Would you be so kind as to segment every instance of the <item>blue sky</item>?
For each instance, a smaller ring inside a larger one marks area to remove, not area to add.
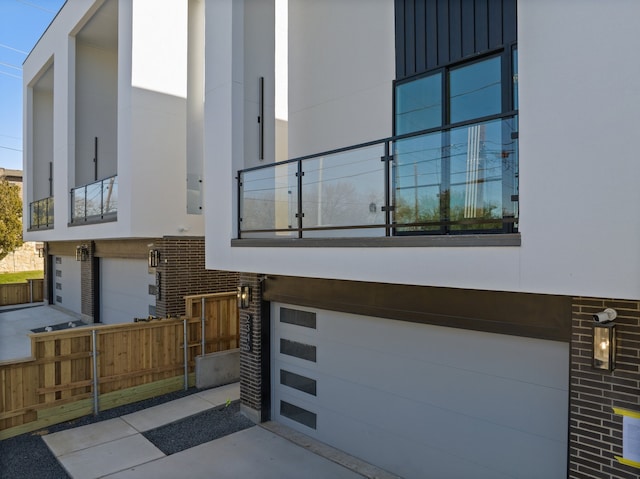
[[[0,167],[15,169],[22,169],[22,64],[28,54],[66,0],[0,0]]]

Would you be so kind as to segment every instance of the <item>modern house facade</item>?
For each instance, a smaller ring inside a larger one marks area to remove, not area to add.
[[[633,129],[638,123],[638,67],[619,46],[638,44],[635,22],[640,8],[635,2],[567,2],[499,0],[277,1],[221,0],[205,4],[205,16],[204,205],[218,205],[205,211],[206,264],[209,269],[239,271],[247,303],[241,313],[243,337],[241,396],[243,411],[257,421],[274,420],[404,477],[636,478],[639,455],[622,429],[640,412],[640,222],[635,211],[640,195],[636,182],[640,167],[634,160]],[[615,370],[596,369],[593,314],[615,308]]]
[[[45,242],[47,301],[92,322],[117,323],[142,318],[184,314],[184,295],[235,290],[238,277],[233,273],[204,270],[204,244],[202,152],[202,102],[194,92],[202,88],[203,44],[201,37],[204,26],[197,2],[98,0],[67,1],[24,63],[24,198],[25,240]]]

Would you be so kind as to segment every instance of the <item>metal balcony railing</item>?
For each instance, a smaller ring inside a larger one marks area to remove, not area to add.
[[[117,219],[118,197],[118,192],[117,175],[82,186],[71,189],[71,224],[73,225],[91,222],[100,222],[113,221]]]
[[[30,203],[30,214],[29,229],[33,230],[38,229],[50,229],[54,227],[54,197],[48,197]]]
[[[518,232],[518,143],[517,114],[488,116],[480,121],[461,123],[446,129],[433,129],[389,138],[244,170],[238,171],[238,238],[330,238],[392,236],[419,234],[444,235]]]

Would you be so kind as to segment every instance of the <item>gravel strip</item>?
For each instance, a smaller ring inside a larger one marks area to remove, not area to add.
[[[51,433],[115,418],[193,394],[202,390],[195,388],[191,388],[186,391],[182,390],[146,400],[126,405],[100,412],[97,416],[89,415],[67,422],[51,426],[44,429],[0,441],[0,479],[66,479],[70,477],[62,467],[46,445],[41,436]],[[171,447],[180,447],[181,441],[190,441],[192,437],[200,435],[200,430],[205,428],[201,427],[204,421],[211,426],[211,419],[204,418],[194,423],[188,423],[184,431],[174,432],[176,440],[176,445]],[[245,428],[244,421],[251,422],[239,413],[235,415],[230,412],[224,413],[232,417],[222,416],[221,422],[239,423],[240,430]],[[232,403],[228,408],[235,407],[239,410],[239,404]],[[179,424],[192,418],[188,418],[173,424]],[[224,426],[220,426],[220,431],[224,430]],[[188,445],[180,450],[192,447]],[[210,426],[215,430],[219,427]],[[205,442],[211,439],[206,439],[201,442]],[[159,441],[164,444],[166,440]]]
[[[143,433],[144,436],[166,455],[170,455],[245,429],[256,425],[240,413],[240,401],[234,401],[228,405],[208,410],[175,422]]]

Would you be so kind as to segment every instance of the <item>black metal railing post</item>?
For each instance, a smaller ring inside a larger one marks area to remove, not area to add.
[[[242,180],[242,172],[238,172],[237,178],[237,237],[240,239],[242,236],[242,230],[241,226],[242,220],[242,201],[241,203],[242,194],[241,190],[243,185]]]
[[[303,202],[302,193],[302,176],[305,174],[302,170],[302,162],[300,159],[297,163],[297,170],[296,174],[297,180],[298,195],[297,202],[298,212],[296,216],[298,220],[297,222],[298,232],[298,237],[300,240],[303,236],[302,232],[303,224],[303,218],[304,214],[302,208],[302,200]]]
[[[385,150],[384,155],[381,159],[384,163],[384,199],[385,203],[382,210],[385,212],[385,236],[391,236],[391,196],[390,192],[391,186],[391,182],[390,165],[393,158],[390,151],[390,145],[391,141],[388,139],[385,143]]]

